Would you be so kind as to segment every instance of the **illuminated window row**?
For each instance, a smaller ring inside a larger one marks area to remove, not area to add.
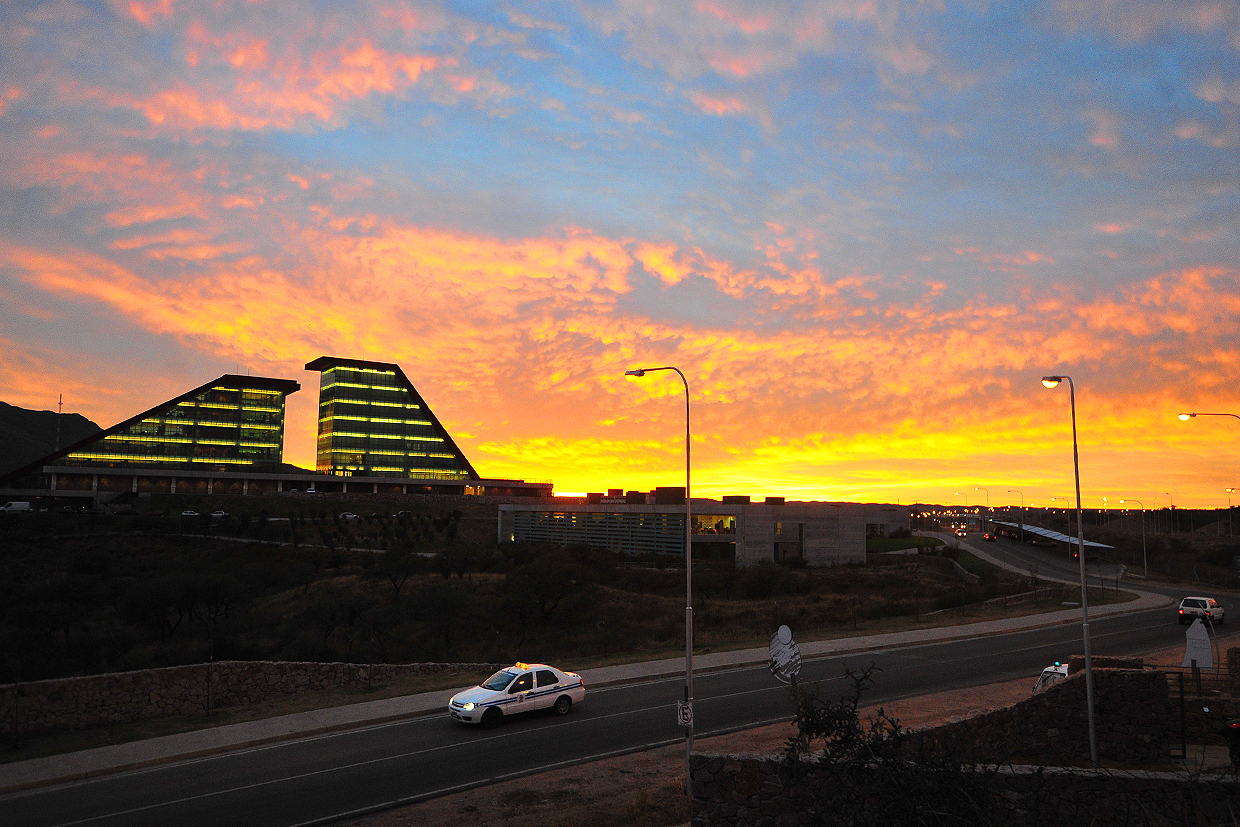
[[[370,438],[431,442],[441,442],[445,441],[440,437],[418,436],[409,436],[381,434],[377,433],[373,434],[337,431],[332,436],[339,437]]]
[[[277,443],[240,442],[232,441],[201,439],[196,444],[232,446],[233,445],[239,445],[247,447],[278,448],[281,446]]]
[[[321,390],[327,390],[338,387],[347,388],[365,389],[367,390],[377,388],[387,390],[405,390],[398,387],[372,384],[366,384],[355,382],[350,382],[334,381],[330,383],[322,386]]]
[[[193,443],[192,439],[180,437],[163,437],[156,435],[134,435],[112,434],[104,437],[104,441],[145,442],[154,444],[161,443]]]
[[[155,419],[149,418],[140,421],[145,425],[164,425],[176,427],[185,427],[191,425],[202,425],[210,427],[240,427],[258,430],[280,430],[282,425],[246,421],[238,422],[223,422],[216,420],[179,419]]]
[[[363,451],[347,449],[332,449],[328,451],[321,451],[322,454],[347,455],[369,455],[367,456],[432,458],[455,459],[456,454],[440,453],[408,452],[375,450]]]
[[[181,456],[170,456],[126,454],[92,453],[73,453],[66,456],[66,459],[75,460],[93,460],[112,461],[116,460],[170,462],[184,462],[188,458]]]
[[[183,408],[197,408],[221,410],[256,412],[277,413],[281,412],[282,408],[249,404],[227,403],[212,403],[196,401],[187,401],[178,403],[178,407]]]
[[[380,401],[369,401],[367,402],[359,402],[353,404],[364,404],[383,407],[401,407],[412,410],[419,410],[421,405],[410,403],[404,403]]]
[[[393,424],[408,424],[431,427],[430,421],[407,419],[383,418],[347,415],[333,414],[321,417],[319,421],[324,422],[336,420],[354,421]]]

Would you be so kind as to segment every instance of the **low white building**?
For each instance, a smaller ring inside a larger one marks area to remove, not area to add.
[[[809,566],[829,566],[866,562],[866,535],[887,535],[898,529],[909,530],[909,507],[900,505],[786,501],[772,497],[761,503],[750,502],[748,497],[725,497],[723,501],[693,498],[692,507],[694,556],[735,560],[740,567],[764,561],[792,562],[800,559]],[[683,557],[685,540],[683,488],[677,504],[674,497],[660,496],[661,502],[608,502],[565,504],[541,502],[500,504],[498,520],[498,542],[542,542],[560,545],[585,544],[627,554],[664,554]]]

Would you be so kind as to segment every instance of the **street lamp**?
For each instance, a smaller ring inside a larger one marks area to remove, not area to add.
[[[1021,523],[1020,527],[1021,535],[1020,539],[1022,543],[1024,539],[1023,534],[1024,501],[1022,492],[1014,490],[1008,490],[1007,493],[1017,493],[1021,499]]]
[[[1168,522],[1169,526],[1169,534],[1175,534],[1174,511],[1174,500],[1173,495],[1169,492],[1164,492],[1164,495],[1168,496],[1170,500],[1170,513]]]
[[[1065,380],[1069,383],[1073,438],[1074,470],[1077,500],[1078,553],[1082,614],[1082,628],[1086,679],[1087,701],[1087,712],[1091,765],[1098,767],[1094,706],[1094,696],[1088,612],[1086,574],[1080,487],[1078,442],[1076,424],[1074,383],[1069,376],[1044,376],[1041,381],[1046,388],[1052,389]]]
[[[1136,502],[1141,508],[1141,522],[1143,546],[1143,559],[1144,575],[1148,580],[1148,565],[1146,551],[1146,543],[1144,523],[1144,510],[1143,503],[1139,500],[1134,499],[1130,500],[1120,499],[1121,505],[1129,501]]]
[[[686,426],[685,449],[686,482],[685,491],[685,553],[686,587],[685,621],[686,625],[684,703],[688,714],[681,717],[685,728],[686,747],[685,786],[687,795],[691,796],[691,758],[693,746],[693,717],[692,713],[693,691],[693,621],[692,598],[692,528],[690,482],[691,461],[690,445],[690,395],[687,380],[682,372],[674,366],[652,367],[626,371],[625,376],[642,377],[648,372],[673,371],[680,376],[685,390]]]
[[[1228,416],[1240,419],[1240,414],[1229,413],[1192,412],[1194,413],[1182,413],[1178,415],[1178,418],[1183,421],[1200,416]]]
[[[1226,488],[1228,495],[1228,507],[1229,537],[1233,536],[1232,533],[1232,511],[1231,494],[1237,490],[1233,487]]]
[[[981,490],[985,493],[987,512],[988,520],[990,516],[990,511],[988,489],[984,487],[975,486],[975,490]]]

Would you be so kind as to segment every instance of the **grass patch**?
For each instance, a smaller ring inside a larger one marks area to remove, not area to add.
[[[866,538],[866,551],[871,554],[884,553],[909,549],[933,548],[944,545],[941,539],[929,537],[913,536],[899,538],[872,536]]]
[[[104,725],[87,729],[0,735],[0,763],[19,761],[263,719],[414,694],[467,687],[482,682],[490,673],[461,672],[457,673],[407,677],[371,688],[357,687],[321,690],[280,697],[245,706],[225,707],[198,715],[156,719]]]

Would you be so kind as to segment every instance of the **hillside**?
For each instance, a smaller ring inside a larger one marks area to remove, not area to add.
[[[56,448],[57,428],[57,414],[51,410],[34,411],[0,402],[0,476],[35,461],[53,452]],[[80,414],[67,413],[60,416],[60,446],[65,447],[102,429]]]

